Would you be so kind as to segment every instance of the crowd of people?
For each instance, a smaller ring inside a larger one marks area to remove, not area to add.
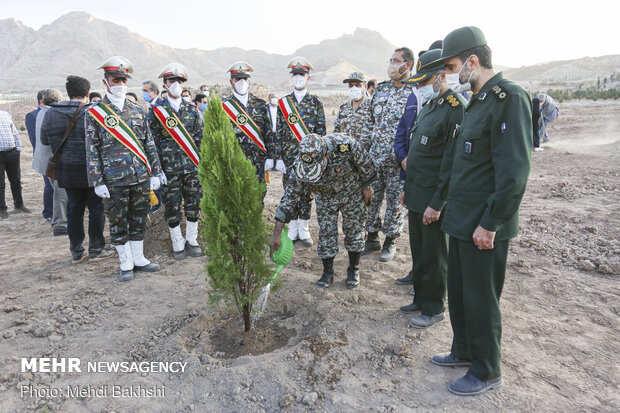
[[[482,32],[473,26],[457,29],[418,54],[417,60],[409,47],[396,48],[389,61],[387,82],[369,81],[363,73],[355,72],[342,81],[348,88],[348,101],[341,105],[332,133],[328,133],[321,99],[306,90],[314,66],[305,57],[293,57],[288,63],[293,90],[281,98],[270,92],[268,102],[249,93],[253,67],[245,61],[234,62],[228,70],[232,94],[221,102],[244,154],[256,168],[256,181],[266,183],[266,173],[274,169],[283,173],[284,193],[276,212],[270,251],[278,250],[281,232],[288,223],[288,236],[305,248],[314,245],[310,229],[311,205],[315,200],[319,231],[317,251],[324,267],[316,286],[328,289],[334,281],[334,259],[338,252],[338,220],[340,215],[349,262],[345,284],[350,290],[361,285],[360,258],[379,252],[379,262],[392,261],[396,253],[395,240],[401,236],[408,220],[411,269],[395,282],[412,286],[413,301],[399,309],[406,313],[419,313],[408,322],[414,328],[428,328],[444,320],[446,293],[454,337],[450,351],[432,356],[432,362],[440,366],[469,368],[467,374],[451,383],[448,389],[458,395],[474,395],[502,386],[500,363],[501,320],[499,302],[505,275],[509,240],[517,235],[519,206],[527,181],[535,136],[545,139],[545,127],[557,117],[557,109],[548,95],[532,101],[522,88],[493,70],[491,51]],[[160,71],[161,84],[148,80],[141,84],[147,111],[138,102],[138,96],[126,90],[134,68],[128,59],[116,55],[102,63],[104,96],[90,90],[90,82],[78,76],[67,76],[66,89],[69,100],[62,101],[60,92],[51,88],[38,93],[39,107],[25,118],[34,152],[33,168],[44,177],[43,217],[52,223],[54,235],[68,235],[73,263],[112,257],[115,250],[106,248],[103,231],[106,215],[109,222],[110,238],[119,259],[119,281],[131,281],[137,271],[157,272],[160,266],[145,258],[143,247],[147,215],[163,202],[175,260],[203,255],[197,238],[202,190],[198,177],[204,113],[210,90],[204,84],[194,98],[184,84],[190,79],[185,65],[171,62]],[[13,123],[0,112],[0,164],[9,177],[16,210],[27,212],[18,183],[20,139]],[[85,252],[84,212],[88,208],[89,246]],[[1,197],[0,214],[6,215],[6,205]],[[55,174],[49,174],[49,163],[55,164]]]

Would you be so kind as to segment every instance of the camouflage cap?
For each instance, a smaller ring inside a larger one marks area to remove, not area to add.
[[[99,66],[98,69],[103,69],[106,74],[116,77],[125,78],[131,78],[130,73],[133,73],[133,66],[129,60],[121,56],[112,56]]]
[[[320,178],[327,165],[327,161],[328,145],[324,138],[317,134],[309,134],[302,139],[299,145],[299,152],[295,164],[295,172],[298,179],[304,182],[313,183],[317,182]]]
[[[367,82],[366,76],[363,73],[359,72],[352,72],[347,78],[343,80],[343,83],[347,83],[357,81],[363,82]]]
[[[404,83],[415,84],[422,82],[432,75],[438,70],[443,69],[443,64],[440,58],[441,54],[441,49],[434,49],[425,52],[419,57],[416,68],[416,73],[403,81]]]
[[[165,79],[163,80],[177,78],[184,80],[182,81],[187,81],[188,77],[188,72],[185,66],[180,63],[170,63],[163,68],[160,73],[158,77]]]
[[[290,73],[295,74],[306,74],[313,70],[313,67],[309,61],[305,58],[300,56],[296,56],[289,60],[287,67],[291,69]]]
[[[252,66],[248,63],[244,61],[238,61],[233,63],[227,71],[231,73],[231,79],[242,78],[246,79],[250,77],[250,72],[254,72]]]
[[[441,55],[441,59],[444,60],[456,56],[465,51],[473,48],[486,45],[487,43],[484,35],[480,29],[474,26],[466,26],[453,31],[446,36],[443,42],[443,46]]]

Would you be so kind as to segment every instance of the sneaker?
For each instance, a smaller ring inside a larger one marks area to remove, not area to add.
[[[444,320],[444,313],[440,313],[433,316],[429,316],[424,314],[420,314],[412,318],[409,322],[409,326],[416,328],[427,328]]]
[[[73,257],[72,260],[71,264],[77,264],[85,262],[87,259],[88,261],[89,256],[85,254],[82,254],[78,257]]]
[[[478,395],[490,390],[500,388],[503,384],[503,380],[501,376],[491,380],[483,381],[475,377],[472,373],[468,372],[465,376],[453,381],[448,387],[449,391],[455,394],[463,396],[469,396]]]
[[[15,212],[30,213],[32,212],[29,209],[23,205],[22,206],[16,207],[15,208]]]
[[[103,249],[102,251],[97,254],[89,254],[89,261],[101,261],[116,255],[115,251],[110,249]]]
[[[8,218],[8,213],[6,209],[2,210],[0,210],[0,219],[4,219]]]
[[[431,362],[437,365],[444,367],[468,367],[471,365],[471,361],[456,358],[451,352],[446,353],[440,353],[432,356]]]

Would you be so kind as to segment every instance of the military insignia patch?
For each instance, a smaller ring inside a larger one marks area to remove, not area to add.
[[[446,100],[450,103],[452,107],[455,107],[459,105],[460,103],[457,98],[453,95],[448,95],[446,98]]]
[[[374,109],[374,111],[375,115],[379,115],[382,111],[383,108],[382,105],[376,105]]]
[[[440,98],[437,103],[440,105],[444,102],[444,98]]]
[[[289,114],[287,121],[290,124],[294,124],[298,122],[299,121],[299,117],[294,113],[290,113],[292,114]]]
[[[119,124],[119,121],[115,116],[109,115],[105,117],[104,122],[107,127],[112,129],[116,128]]]
[[[499,85],[495,85],[491,90],[492,90],[495,96],[500,102],[504,100],[506,98],[507,94],[504,89],[500,86]]]
[[[456,123],[455,128],[453,132],[453,138],[456,138],[459,134],[460,125]]]
[[[423,135],[420,140],[420,143],[423,145],[427,145],[428,141],[428,137]]]
[[[167,117],[165,123],[167,128],[172,129],[176,128],[178,125],[178,123],[176,119],[172,117]]]
[[[306,163],[312,163],[313,160],[311,156],[307,154],[303,154],[301,157],[302,161]]]
[[[465,153],[471,153],[472,151],[472,143],[470,142],[465,142]]]
[[[343,153],[345,152],[349,152],[350,150],[350,145],[348,144],[340,144],[339,147],[339,152]]]
[[[360,156],[361,155],[359,151],[356,151],[354,155],[354,161],[357,162],[359,160]]]
[[[248,121],[248,120],[247,116],[243,114],[239,114],[236,119],[238,124],[241,125],[245,125]]]

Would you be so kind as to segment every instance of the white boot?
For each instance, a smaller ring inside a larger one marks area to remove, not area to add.
[[[180,224],[173,228],[169,228],[173,249],[173,255],[174,259],[179,260],[184,259],[186,255],[185,251],[185,247],[186,239],[183,237]]]
[[[298,232],[298,224],[297,219],[294,219],[289,222],[288,227],[288,237],[293,241],[297,241],[295,240],[299,239]]]
[[[131,248],[129,242],[122,245],[116,245],[115,248],[118,254],[120,262],[120,267],[119,280],[123,282],[125,281],[129,281],[133,279],[133,270],[134,266]]]
[[[197,241],[198,229],[198,222],[186,221],[186,234],[185,238],[188,244],[190,256],[194,257],[198,257],[202,255],[202,251]]]
[[[298,223],[298,230],[299,238],[301,241],[303,246],[308,248],[312,246],[313,245],[313,241],[310,234],[309,227],[309,220],[304,220],[300,219]]]
[[[138,241],[129,241],[130,246],[133,259],[134,269],[136,271],[154,272],[159,270],[160,268],[159,264],[152,263],[144,257],[143,252],[143,240]]]

